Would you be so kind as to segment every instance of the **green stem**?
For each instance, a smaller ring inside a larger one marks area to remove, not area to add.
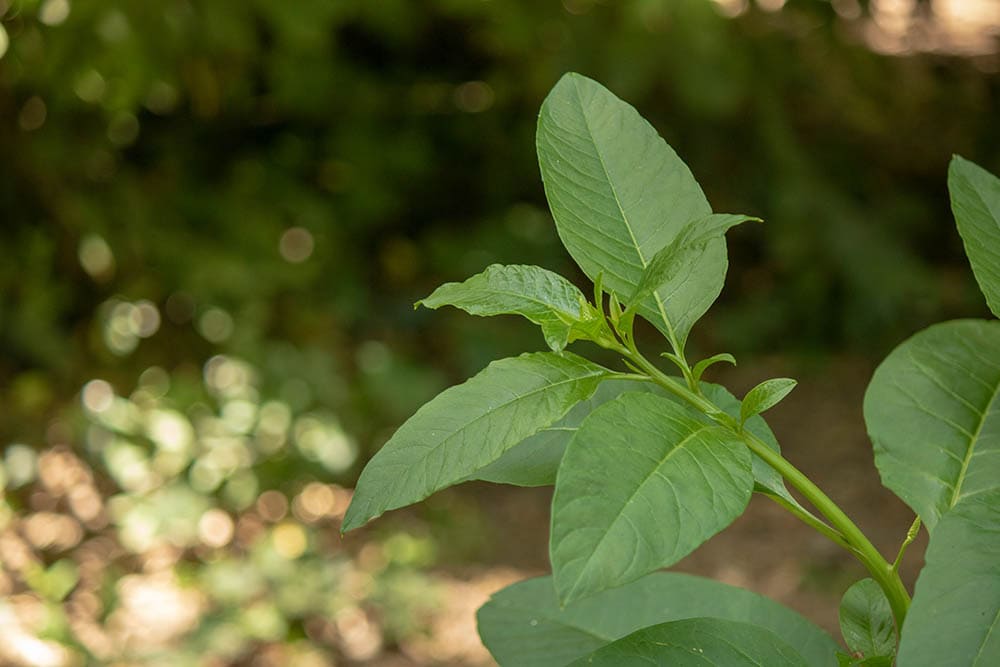
[[[802,472],[756,436],[741,428],[736,420],[723,412],[714,404],[668,376],[642,356],[634,346],[630,343],[627,356],[635,366],[649,375],[651,379],[664,389],[688,402],[741,437],[750,450],[776,470],[797,490],[804,496],[829,523],[826,531],[808,520],[799,512],[792,512],[807,523],[846,548],[863,564],[886,594],[898,629],[902,627],[910,602],[910,597],[897,573],[878,551],[867,537],[836,503],[832,500]],[[837,535],[841,539],[835,539],[831,532]]]

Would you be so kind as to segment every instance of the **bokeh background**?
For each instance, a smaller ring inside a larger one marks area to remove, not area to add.
[[[713,376],[741,392],[770,374],[797,375],[803,384],[770,418],[790,458],[832,491],[888,553],[899,543],[912,517],[878,485],[861,421],[860,398],[874,365],[901,339],[935,320],[987,314],[962,254],[948,206],[945,169],[953,152],[1000,172],[1000,3],[995,0],[300,0],[296,2],[204,0],[0,0],[0,665],[489,665],[475,635],[473,612],[493,589],[546,569],[547,492],[468,484],[340,539],[339,522],[362,464],[418,405],[497,358],[545,346],[534,326],[512,318],[478,320],[454,311],[414,311],[411,304],[443,281],[461,279],[493,263],[537,263],[584,283],[559,243],[544,201],[532,143],[539,104],[561,73],[572,69],[593,77],[636,106],[689,163],[716,210],[759,215],[768,223],[730,233],[731,267],[724,296],[693,334],[693,353],[733,352],[741,365]],[[771,594],[833,629],[837,597],[861,570],[776,508],[754,501],[747,516],[680,566]],[[919,568],[919,546],[905,572]]]

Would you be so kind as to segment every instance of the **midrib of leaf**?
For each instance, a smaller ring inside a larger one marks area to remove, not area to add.
[[[653,477],[657,475],[664,464],[685,447],[691,439],[697,437],[710,426],[702,426],[685,437],[656,464],[641,482],[637,486],[635,492],[628,497],[613,520],[608,524],[609,528],[604,533],[587,558],[584,562],[581,572],[587,571],[596,553],[600,550],[611,531],[610,527],[615,525],[623,516],[626,509],[649,481]],[[581,578],[577,577],[576,583],[568,593],[574,593],[579,587]]]
[[[552,304],[535,297],[529,296],[525,294],[509,290],[493,289],[478,289],[474,291],[505,295],[523,299],[527,301],[532,302],[545,307],[551,310],[560,312],[577,318],[578,315],[561,309]]]
[[[979,659],[988,642],[990,637],[1000,622],[1000,609],[998,609],[991,624],[990,624],[989,629],[986,634],[972,663],[974,667],[979,664]]]
[[[586,113],[582,113],[583,119],[596,154],[604,172],[624,224],[641,263],[642,268],[645,269],[648,263],[644,256],[633,230],[628,217],[625,212],[616,187],[613,182]],[[680,349],[673,326],[668,316],[657,291],[654,290],[653,295],[658,310],[668,330],[669,339],[675,351],[679,353]],[[574,79],[574,88],[581,111],[584,107],[583,101],[581,97],[578,83]]]
[[[988,402],[980,416],[979,422],[975,431],[972,435],[971,441],[963,460],[958,479],[957,479],[949,505],[950,508],[954,507],[962,497],[961,490],[968,468],[976,450],[976,445],[986,420],[991,413],[991,409],[1000,394],[1000,383],[998,383],[989,402]]]

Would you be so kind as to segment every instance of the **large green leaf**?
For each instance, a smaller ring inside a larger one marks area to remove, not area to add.
[[[896,647],[896,637],[894,621],[888,600],[881,588],[873,579],[867,578],[854,583],[846,592],[842,599],[839,611],[840,628],[845,641],[850,649],[864,659],[875,658],[894,655]]]
[[[996,316],[1000,317],[1000,179],[973,163],[955,155],[950,164],[948,182],[953,213],[975,276],[991,310]]]
[[[753,488],[750,454],[745,445],[725,429],[699,421],[678,403],[650,394],[627,393],[599,407],[585,419],[568,446],[558,473],[552,507],[550,555],[557,590],[563,603],[635,580],[653,570],[671,565],[737,518],[745,508]]]
[[[606,289],[624,298],[633,293],[650,259],[674,239],[688,222],[710,215],[712,209],[686,165],[638,112],[599,84],[573,72],[562,77],[542,104],[535,141],[546,194],[560,237],[573,258],[592,280],[602,272]],[[694,322],[703,314],[722,290],[727,264],[724,238],[708,242],[705,255],[688,277],[672,290],[659,290],[638,307],[638,312],[681,346]]]
[[[914,598],[903,627],[898,662],[899,667],[938,667],[942,665],[959,665],[973,667],[991,667],[1000,664],[1000,489],[965,498],[942,518],[930,540],[925,558],[926,564],[917,581]]]
[[[446,283],[416,304],[435,309],[449,304],[474,315],[489,316],[504,314],[518,314],[541,326],[546,342],[555,351],[561,351],[569,341],[574,322],[590,316],[585,297],[578,289],[562,276],[536,266],[512,265],[491,265],[482,272],[461,283]]]
[[[761,595],[708,579],[679,573],[657,572],[630,583],[560,607],[551,576],[519,582],[493,595],[477,614],[480,637],[502,667],[559,667],[644,627],[685,618],[708,616],[753,623],[777,633],[798,650],[812,667],[835,667],[837,644],[829,635],[799,614]]]
[[[649,392],[664,395],[664,391],[651,382],[611,378],[602,382],[592,396],[574,406],[562,420],[528,438],[502,455],[499,459],[476,473],[471,479],[522,486],[536,486],[551,485],[555,483],[557,471],[567,445],[584,419],[597,407],[627,391]]]
[[[494,362],[467,382],[444,391],[417,411],[370,461],[362,473],[342,526],[343,532],[355,528],[386,511],[418,502],[434,492],[463,480],[495,461],[507,450],[562,418],[576,403],[589,397],[610,371],[570,353],[531,353]]]
[[[933,325],[899,345],[877,369],[864,397],[864,415],[875,452],[875,460],[884,484],[915,510],[929,530],[933,530],[940,517],[964,497],[1000,488],[1000,321],[962,320]]]
[[[810,667],[802,655],[780,638],[778,634],[754,624],[714,618],[689,618],[645,628],[614,642],[571,664],[575,666],[614,667],[647,667],[651,665],[668,665],[675,667]]]

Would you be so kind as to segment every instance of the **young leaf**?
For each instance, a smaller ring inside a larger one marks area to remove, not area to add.
[[[730,363],[735,366],[737,363],[735,357],[728,353],[720,353],[697,362],[692,370],[692,374],[696,382],[699,381],[706,370],[713,364],[724,361]]]
[[[846,592],[841,602],[839,613],[841,631],[845,641],[850,649],[865,659],[883,656],[894,656],[896,647],[896,636],[894,622],[889,602],[879,585],[873,579],[867,578],[854,583]]]
[[[806,511],[801,505],[788,491],[783,478],[778,472],[756,454],[751,453],[751,464],[755,485],[755,491],[780,498],[786,502]],[[702,382],[700,386],[704,395],[729,415],[735,418],[739,417],[741,402],[723,386],[710,383]],[[780,448],[776,438],[765,420],[759,414],[749,418],[743,425],[744,429],[757,436],[773,451],[780,453]],[[707,417],[698,414],[698,418],[708,421]]]
[[[941,519],[930,539],[925,558],[926,564],[917,581],[913,601],[903,627],[897,663],[909,667],[936,667],[942,665],[966,665],[984,667],[1000,664],[1000,489],[965,497]]]
[[[900,344],[876,370],[864,397],[864,415],[882,481],[918,514],[929,531],[933,531],[940,517],[964,497],[1000,488],[1000,321],[960,320],[933,325]]]
[[[741,403],[740,420],[744,422],[752,416],[764,412],[778,403],[790,393],[797,384],[797,380],[786,378],[778,378],[763,381],[748,392]]]
[[[603,271],[605,289],[621,295],[632,294],[651,258],[674,239],[688,222],[712,214],[706,198],[685,164],[637,111],[596,82],[574,73],[563,76],[544,101],[539,117],[536,144],[546,194],[560,237],[572,257],[592,280]],[[725,243],[722,238],[709,242],[702,259],[689,278],[670,298],[658,292],[638,305],[638,312],[681,347],[693,323],[705,312],[721,291],[727,266]]]
[[[808,667],[809,663],[798,652],[772,631],[753,624],[713,618],[691,618],[666,623],[645,628],[612,643],[572,663],[570,667],[644,667],[650,665],[674,665],[682,667]]]
[[[629,299],[629,304],[642,303],[656,291],[668,300],[694,275],[708,250],[708,243],[723,236],[728,229],[746,221],[762,221],[758,218],[743,215],[723,214],[714,214],[688,223],[672,242],[653,256],[644,270],[634,292]]]
[[[584,296],[578,289],[562,276],[536,266],[494,264],[461,283],[447,283],[437,288],[432,294],[416,303],[432,309],[447,305],[454,306],[474,315],[489,316],[504,314],[518,314],[541,326],[547,345],[556,352],[562,350],[569,340],[573,322],[582,320],[586,314]]]
[[[653,383],[612,378],[602,382],[591,397],[575,405],[563,419],[530,437],[504,453],[499,459],[479,471],[470,478],[491,482],[524,486],[554,485],[558,468],[567,445],[584,419],[597,407],[615,398],[626,391],[650,392],[665,395],[664,391]]]
[[[558,473],[553,501],[550,555],[556,587],[563,604],[632,581],[656,569],[673,564],[737,518],[745,509],[753,488],[749,450],[728,431],[695,419],[678,403],[650,394],[627,393],[599,407],[585,419],[568,446]]]
[[[605,591],[562,607],[558,604],[551,576],[519,582],[494,594],[477,614],[479,633],[483,642],[502,667],[550,667],[564,665],[622,637],[648,626],[675,620],[705,616],[752,623],[778,634],[798,650],[812,667],[835,667],[837,644],[827,633],[799,614],[770,599],[752,592],[708,579],[680,573],[657,572],[620,587]]]
[[[440,490],[467,478],[496,460],[508,449],[560,419],[578,402],[591,396],[601,381],[613,373],[571,353],[531,353],[494,362],[467,382],[446,390],[419,409],[369,462],[362,473],[342,526],[344,533],[389,510],[415,503]]]
[[[948,182],[953,213],[976,279],[994,315],[1000,318],[1000,179],[973,163],[954,155],[949,168]]]

